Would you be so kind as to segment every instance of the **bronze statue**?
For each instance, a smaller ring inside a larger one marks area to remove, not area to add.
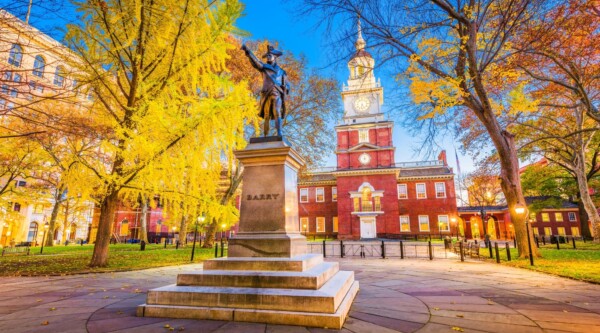
[[[263,85],[260,95],[260,117],[264,119],[264,131],[263,136],[268,136],[270,127],[270,120],[275,119],[277,136],[282,136],[282,121],[285,117],[286,110],[285,99],[286,95],[289,94],[289,85],[286,81],[286,73],[276,62],[277,57],[281,56],[282,52],[277,50],[272,46],[268,44],[268,52],[262,56],[267,60],[266,64],[262,62],[243,44],[241,48],[249,59],[254,68],[260,71],[263,77]]]

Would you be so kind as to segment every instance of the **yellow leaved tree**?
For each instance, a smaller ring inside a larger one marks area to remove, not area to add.
[[[75,178],[67,187],[72,191],[91,191],[100,206],[100,218],[95,246],[90,266],[106,266],[113,219],[118,201],[126,198],[135,199],[156,194],[173,209],[177,207],[220,214],[229,208],[211,203],[215,195],[224,156],[231,160],[232,151],[243,147],[243,129],[246,122],[255,120],[254,102],[244,85],[233,83],[223,72],[228,50],[233,46],[228,42],[227,35],[235,32],[234,22],[241,14],[243,6],[235,0],[200,0],[192,1],[144,0],[102,1],[96,0],[76,3],[83,18],[81,24],[69,26],[67,37],[70,46],[82,59],[73,63],[77,81],[91,89],[96,100],[89,113],[98,129],[101,155],[97,158],[79,157],[75,167],[80,175],[93,175],[93,181],[79,182]]]

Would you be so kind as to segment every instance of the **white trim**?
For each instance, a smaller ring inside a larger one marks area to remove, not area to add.
[[[300,202],[303,203],[308,203],[309,201],[309,193],[308,188],[301,188],[300,191]],[[302,200],[303,196],[303,192],[307,193],[305,194],[306,200]]]
[[[408,184],[404,183],[402,184],[397,184],[398,198],[400,200],[404,200],[408,199]],[[404,190],[405,197],[401,197],[402,190],[401,192],[400,188],[403,187],[405,191]]]
[[[450,223],[449,216],[447,215],[438,215],[438,228],[440,232],[450,232]],[[446,221],[445,222],[447,226],[447,229],[442,230],[440,227],[441,223],[440,222],[442,221],[440,221],[442,217],[445,217]]]
[[[315,201],[318,202],[325,202],[325,192],[324,187],[318,187],[316,188],[315,189]],[[323,192],[322,193],[321,198],[323,199],[319,200],[319,191]]]
[[[416,183],[415,186],[416,194],[416,198],[419,199],[427,199],[427,196],[426,183]],[[421,192],[424,194],[424,197],[419,197],[419,185],[423,185],[423,190],[425,191]]]
[[[576,222],[577,220],[576,213],[574,212],[568,212],[568,220],[571,222]],[[574,218],[572,219],[571,220],[571,215]]]
[[[400,215],[399,218],[400,230],[401,234],[403,232],[410,232],[410,219],[409,215]],[[402,225],[404,224],[408,226],[408,230],[402,230]],[[405,218],[405,223],[403,223],[403,218]]]
[[[429,219],[429,216],[427,215],[419,215],[418,217],[419,227],[419,231],[424,232],[430,232],[431,230]],[[427,220],[427,230],[423,230],[422,227],[421,218],[426,218]]]
[[[325,231],[325,217],[317,217],[316,220],[316,232],[319,233],[324,233]],[[319,221],[322,221],[322,228],[319,228]]]
[[[446,198],[447,196],[446,186],[445,182],[435,182],[434,185],[436,198]],[[438,196],[438,188],[437,188],[440,183],[443,187],[443,196]]]

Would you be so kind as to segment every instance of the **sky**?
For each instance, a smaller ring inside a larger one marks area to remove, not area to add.
[[[341,61],[345,65],[346,59],[335,59],[331,57],[332,52],[327,52],[331,47],[323,28],[316,28],[318,17],[301,17],[295,12],[294,1],[288,0],[241,0],[245,5],[244,16],[238,20],[237,26],[250,35],[244,39],[266,39],[279,43],[279,48],[283,51],[289,51],[296,55],[302,54],[307,58],[309,68],[317,70],[324,75],[333,76],[342,84],[347,82],[349,74],[346,66],[335,66],[331,64]],[[60,41],[65,33],[62,29],[69,20],[77,20],[77,15],[68,1],[48,0],[33,0],[32,17],[30,23]],[[396,149],[396,162],[419,161],[429,159],[423,154],[419,155],[414,152],[420,147],[420,141],[409,135],[407,130],[401,127],[398,120],[388,116],[388,120],[396,121],[393,138]],[[381,79],[384,90],[384,96],[396,95],[409,100],[410,96],[403,97],[404,91],[402,84],[392,79],[390,72],[386,68],[376,67],[375,76]],[[0,7],[4,8],[23,18],[28,0],[0,0]],[[440,148],[447,150],[448,162],[457,173],[455,154],[459,145],[453,142],[452,138],[448,138],[437,143]],[[472,159],[457,152],[460,162],[460,170],[464,173],[474,170]],[[335,154],[331,153],[327,160],[326,166],[336,166]],[[384,113],[389,112],[392,103],[388,97],[382,108]],[[340,110],[342,109],[341,95],[339,99]],[[332,135],[333,127],[337,124],[331,124]],[[367,38],[367,50],[370,44]],[[52,7],[50,11],[47,7]]]

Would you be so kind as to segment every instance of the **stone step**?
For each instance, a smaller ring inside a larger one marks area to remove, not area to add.
[[[154,289],[148,291],[147,304],[152,305],[162,305],[237,308],[264,310],[296,311],[309,312],[335,313],[338,307],[354,281],[354,271],[339,271],[318,290],[296,289],[266,288],[213,287],[207,286],[183,286],[171,285]]]
[[[301,272],[309,269],[323,262],[323,258],[321,254],[304,254],[289,258],[255,257],[220,258],[216,259],[208,260],[203,263],[203,268],[205,271],[210,270],[234,270],[257,271],[296,271]]]
[[[339,271],[339,264],[336,262],[324,262],[303,272],[291,271],[285,271],[281,272],[273,271],[244,271],[214,270],[202,271],[194,273],[186,273],[177,275],[177,286],[211,286],[228,287],[232,286],[239,287],[262,288],[279,288],[302,289],[318,289],[327,281]]]
[[[333,329],[341,329],[356,295],[359,290],[359,281],[354,281],[338,307],[334,313],[320,313],[296,311],[258,310],[252,309],[213,307],[178,306],[166,305],[154,305],[142,304],[137,309],[137,316],[144,317],[174,318],[189,319],[200,319],[264,323],[282,325],[294,325],[310,327],[321,327]]]

